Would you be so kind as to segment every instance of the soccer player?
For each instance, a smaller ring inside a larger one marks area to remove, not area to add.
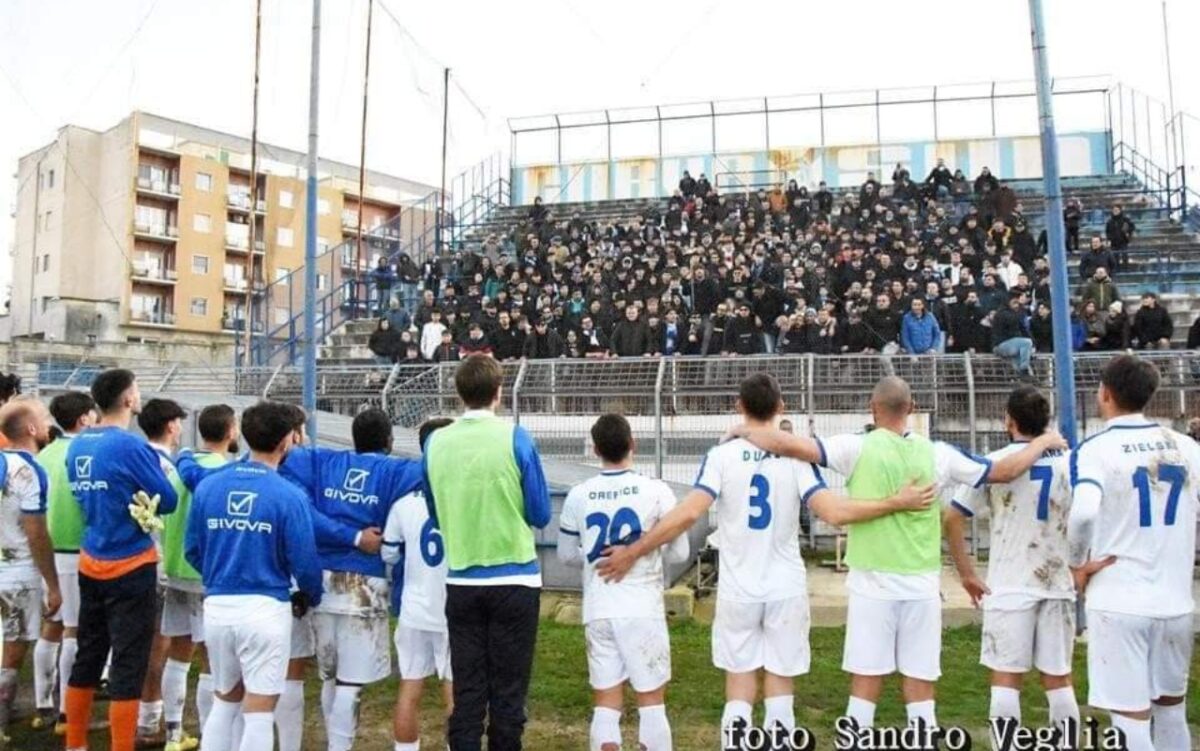
[[[1068,528],[1071,560],[1078,590],[1087,596],[1089,705],[1111,711],[1112,724],[1124,732],[1129,751],[1181,751],[1192,748],[1184,705],[1193,645],[1193,571],[1196,546],[1197,501],[1200,490],[1200,446],[1187,436],[1148,420],[1142,412],[1159,386],[1159,372],[1152,363],[1127,354],[1114,357],[1102,370],[1097,398],[1100,416],[1106,420],[1105,430],[1081,442],[1071,457],[1070,473],[1073,495]]]
[[[350,751],[357,729],[358,702],[362,687],[390,676],[389,585],[380,551],[383,527],[395,501],[421,487],[422,478],[420,461],[390,457],[393,437],[389,415],[377,408],[360,412],[352,421],[353,452],[298,446],[281,465],[280,474],[304,488],[310,495],[325,592],[321,605],[313,609],[312,621],[319,671],[323,681],[322,708],[326,721],[329,751]],[[294,688],[302,694],[302,684]]]
[[[1079,721],[1079,710],[1071,679],[1075,624],[1074,585],[1069,571],[1066,530],[1071,498],[1067,454],[1053,449],[1040,458],[1027,472],[1009,483],[992,485],[988,490],[961,487],[943,516],[946,537],[963,586],[976,606],[983,605],[981,664],[992,670],[990,717],[1021,721],[1020,694],[1026,672],[1036,667],[1046,692],[1051,724],[1061,727],[1068,718]],[[985,457],[994,463],[1019,450],[1045,432],[1050,423],[1050,404],[1044,395],[1033,386],[1021,386],[1011,392],[1006,406],[1005,427],[1013,442]],[[965,542],[965,526],[968,519],[984,512],[990,514],[991,543],[986,585],[978,576]]]
[[[162,746],[169,740],[163,726],[164,704],[163,697],[164,667],[168,659],[169,638],[161,632],[160,622],[156,619],[156,632],[143,686],[138,712],[138,725],[135,746],[139,748],[152,748]],[[151,446],[159,455],[161,467],[179,496],[185,491],[171,458],[179,446],[183,428],[182,424],[188,413],[178,403],[168,399],[153,398],[145,402],[136,418],[137,423]],[[164,536],[160,534],[156,542],[160,552],[158,612],[165,613],[165,570],[167,556]],[[177,740],[165,751],[191,751],[199,745],[197,739],[181,735],[180,718],[176,722]],[[165,517],[170,520],[175,514]]]
[[[420,491],[404,496],[391,507],[384,530],[381,554],[385,564],[401,567],[392,577],[392,607],[398,617],[394,634],[400,682],[394,713],[394,728],[395,751],[419,751],[419,713],[425,678],[435,674],[442,682],[446,714],[453,708],[453,689],[445,611],[447,566],[441,534],[430,517]],[[437,418],[426,421],[418,430],[419,445],[424,447],[432,432],[453,423],[449,418]]]
[[[286,405],[263,401],[242,413],[242,433],[250,448],[249,458],[202,480],[194,492],[186,532],[185,557],[201,574],[205,589],[204,630],[213,679],[214,701],[203,731],[205,751],[231,751],[234,723],[240,711],[244,726],[239,751],[259,751],[274,748],[274,709],[285,684],[294,612],[322,600],[321,574],[308,501],[303,492],[280,476],[277,469],[298,439],[293,415]],[[293,578],[299,590],[296,596],[289,595]]]
[[[79,608],[79,586],[78,582],[79,550],[84,527],[82,510],[71,492],[66,469],[67,450],[74,436],[91,426],[96,418],[95,403],[89,393],[68,391],[53,398],[49,406],[51,415],[63,434],[40,452],[36,458],[48,481],[47,526],[54,549],[54,558],[63,603],[58,614],[43,621],[42,632],[34,651],[34,678],[37,712],[32,721],[34,729],[53,727],[58,736],[66,733],[66,682],[71,674],[77,650],[77,632]],[[56,711],[54,700],[55,682],[60,679],[62,684]]]
[[[670,751],[673,739],[665,708],[665,690],[671,676],[671,653],[663,600],[664,558],[669,562],[684,562],[688,555],[688,536],[678,535],[663,551],[655,550],[639,560],[622,582],[606,583],[594,570],[601,551],[616,542],[635,539],[653,526],[678,503],[674,493],[664,482],[645,477],[632,470],[635,443],[627,419],[615,413],[601,416],[591,429],[595,453],[602,461],[602,472],[571,489],[561,514],[557,556],[566,565],[583,565],[583,619],[587,646],[589,678],[595,696],[590,738],[592,751],[615,751],[621,747],[620,723],[626,682],[635,690],[639,713],[639,743],[647,751]]]
[[[166,517],[162,534],[163,566],[166,582],[160,632],[168,642],[161,689],[166,736],[165,751],[189,751],[199,743],[184,732],[182,722],[187,696],[187,682],[194,651],[200,652],[201,671],[196,690],[196,704],[199,727],[203,727],[212,703],[212,679],[204,646],[203,615],[203,587],[199,573],[186,561],[184,554],[185,533],[192,497],[173,467],[170,473],[180,498],[174,513]],[[227,464],[227,454],[237,454],[237,415],[229,405],[218,404],[204,407],[197,416],[197,427],[201,440],[201,448],[192,454],[200,467],[213,468]],[[139,417],[139,424],[146,420],[150,401]],[[143,423],[142,428],[150,435],[150,429]]]
[[[111,649],[112,655],[109,676],[111,751],[132,751],[137,722],[138,703],[155,632],[158,556],[151,534],[134,518],[129,506],[139,491],[159,498],[157,513],[169,514],[177,504],[176,491],[162,470],[160,458],[144,439],[127,431],[131,420],[140,409],[140,392],[133,372],[114,368],[97,375],[90,390],[102,417],[96,425],[73,438],[67,452],[67,474],[73,493],[83,508],[85,526],[79,561],[80,607],[77,656],[67,688],[67,751],[86,748],[93,696]]]
[[[597,568],[606,581],[620,580],[637,560],[683,533],[716,503],[721,566],[712,636],[713,663],[726,672],[723,730],[731,741],[749,726],[761,671],[765,710],[764,728],[791,733],[795,727],[793,696],[795,676],[806,674],[810,668],[809,631],[810,621],[805,569],[799,548],[800,505],[805,503],[821,518],[836,525],[865,521],[908,510],[928,510],[933,499],[933,487],[905,487],[875,503],[851,502],[827,489],[816,467],[763,451],[744,439],[734,439],[710,449],[702,464],[694,488],[680,504],[632,544],[622,546],[618,541]],[[762,372],[742,380],[736,405],[747,426],[758,431],[772,430],[784,408],[779,386],[773,377]]]
[[[46,615],[54,615],[61,605],[61,595],[54,562],[53,548],[46,525],[48,483],[44,472],[33,456],[49,443],[49,416],[44,406],[37,400],[18,398],[8,402],[0,410],[0,432],[8,442],[8,448],[0,452],[0,544],[4,552],[0,565],[0,623],[3,629],[3,656],[0,665],[0,744],[7,743],[7,726],[15,700],[19,672],[30,642],[37,640],[43,611],[43,584]]]
[[[935,684],[940,674],[941,626],[940,574],[941,568],[941,516],[939,508],[928,508],[918,513],[898,514],[849,525],[846,558],[849,596],[843,670],[852,675],[847,714],[861,728],[872,727],[884,677],[898,671],[902,676],[902,691],[910,723],[936,727]],[[1048,450],[1066,447],[1059,435],[1051,430],[995,463],[909,432],[907,422],[915,407],[910,388],[904,380],[890,375],[877,382],[869,401],[875,429],[863,434],[848,434],[821,441],[795,436],[760,425],[748,425],[734,431],[767,452],[815,462],[847,477],[847,492],[856,499],[887,498],[907,482],[933,483],[939,486],[964,484],[974,488],[988,482],[1009,482],[1024,473]]]

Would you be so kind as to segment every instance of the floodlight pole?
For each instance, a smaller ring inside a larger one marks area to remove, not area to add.
[[[1064,235],[1063,212],[1056,133],[1053,114],[1052,95],[1046,49],[1045,26],[1041,0],[1029,0],[1031,34],[1037,91],[1045,200],[1046,224],[1049,258],[1055,363],[1054,378],[1056,386],[1059,430],[1072,446],[1076,445],[1076,414],[1075,383],[1070,330],[1070,296]]]
[[[316,317],[317,283],[316,253],[318,201],[318,180],[319,73],[321,0],[313,0],[312,16],[310,74],[309,123],[307,166],[305,230],[304,317],[305,337],[307,344],[303,351],[303,405],[307,415],[307,431],[310,441],[315,445],[317,438],[316,374],[317,336]]]

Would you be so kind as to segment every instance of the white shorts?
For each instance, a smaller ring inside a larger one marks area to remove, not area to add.
[[[310,613],[299,619],[292,618],[292,625],[290,643],[289,660],[309,659],[315,656],[316,650],[312,622],[312,614]]]
[[[888,675],[897,672],[917,680],[936,681],[940,675],[940,661],[942,613],[940,598],[913,600],[884,600],[867,597],[851,592],[848,599],[847,626],[842,668],[845,672],[866,676]]]
[[[1030,607],[1017,610],[985,610],[983,616],[982,641],[980,663],[991,670],[1010,673],[1023,673],[1035,668],[1044,675],[1061,676],[1071,674],[1075,632],[1075,602],[1067,599],[1045,599]]]
[[[452,681],[448,633],[416,629],[397,624],[394,634],[399,676],[403,680],[421,680],[435,674],[443,681]]]
[[[1173,618],[1153,618],[1088,609],[1086,613],[1088,626],[1088,650],[1089,705],[1113,711],[1134,712],[1150,709],[1153,700],[1162,697],[1178,697],[1186,695],[1193,644],[1193,616],[1189,614]]]
[[[40,636],[41,618],[43,607],[43,596],[40,584],[30,584],[24,585],[13,583],[0,590],[0,622],[3,628],[3,640],[7,642],[35,642]]]
[[[290,616],[290,604],[281,602],[275,614],[270,617],[261,617],[239,623],[215,622],[210,618],[205,625],[208,655],[215,692],[230,693],[241,681],[247,692],[267,696],[282,694],[286,682],[289,646],[293,620]]]
[[[763,603],[748,603],[723,600],[718,595],[712,633],[712,660],[716,667],[731,673],[743,673],[763,669],[775,675],[789,677],[809,673],[811,659],[809,640],[810,618],[809,601],[806,594],[787,599]]]
[[[636,693],[654,691],[669,682],[671,677],[671,655],[669,638],[665,618],[614,618],[593,621],[585,625],[585,635],[590,686],[597,690],[615,687],[627,681]]]
[[[315,638],[318,667],[322,679],[336,679],[340,682],[354,684],[368,684],[387,678],[391,672],[389,625],[386,617],[358,616],[317,611],[312,614],[313,631]]]
[[[204,643],[203,594],[176,589],[168,586],[165,592],[160,628],[161,635],[165,637],[190,637],[193,643]]]
[[[78,555],[55,553],[55,563],[58,574],[59,585],[62,599],[62,604],[58,612],[48,620],[60,623],[66,628],[78,628],[80,598],[78,574]]]

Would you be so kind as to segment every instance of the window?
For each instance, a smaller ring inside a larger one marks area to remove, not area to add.
[[[318,236],[316,244],[316,250],[318,255],[323,254],[328,251],[329,247],[329,241],[324,237]]]
[[[47,311],[49,298],[44,296],[40,298],[41,304],[41,313],[45,314]]]
[[[50,256],[47,254],[42,256],[41,271],[43,272],[47,272],[49,267]]]
[[[326,274],[318,274],[317,279],[317,287],[318,291],[325,291],[327,288],[327,283],[328,279]]]
[[[212,188],[212,175],[207,173],[197,172],[195,178],[195,185],[196,189],[205,192],[211,192]]]
[[[47,188],[54,188],[55,182],[55,170],[51,168],[48,172],[47,183]]]
[[[280,190],[279,195],[279,203],[282,208],[293,208],[294,197],[292,192],[287,190]]]
[[[279,227],[277,233],[277,244],[282,247],[292,247],[293,243],[294,234],[292,229],[288,227]]]
[[[211,230],[211,217],[207,214],[195,214],[193,220],[193,228],[196,232],[203,233],[209,233]]]
[[[207,275],[209,271],[209,257],[204,255],[192,255],[192,273],[198,275]]]
[[[290,275],[291,270],[287,268],[283,267],[276,268],[275,279],[277,281],[284,279]]]
[[[226,263],[224,266],[223,276],[226,282],[231,282],[235,284],[246,279],[246,270],[244,264],[232,263]]]
[[[324,199],[318,198],[317,203],[317,210],[319,215],[328,215],[330,212],[330,205],[328,200]]]
[[[43,227],[42,225],[43,232],[49,230],[52,212],[50,211],[46,211],[43,217]]]
[[[191,298],[190,311],[193,316],[203,317],[207,315],[207,298]]]
[[[168,215],[166,210],[162,208],[142,205],[137,205],[135,211],[135,225],[144,231],[160,235],[165,235]]]

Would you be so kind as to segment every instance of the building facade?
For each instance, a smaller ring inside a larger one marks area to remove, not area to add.
[[[306,159],[303,153],[259,143],[258,175],[250,175],[250,140],[142,112],[135,112],[103,133],[73,125],[63,126],[54,142],[19,159],[9,327],[12,340],[31,339],[77,344],[132,343],[179,345],[182,360],[196,359],[185,354],[232,346],[234,337],[247,326],[247,306],[269,283],[303,267],[305,243]],[[318,255],[357,235],[360,203],[364,233],[388,223],[437,188],[368,170],[364,196],[358,196],[358,168],[322,159],[318,179]],[[255,307],[253,326],[261,329],[269,312]],[[251,205],[251,179],[257,181],[257,205]]]

